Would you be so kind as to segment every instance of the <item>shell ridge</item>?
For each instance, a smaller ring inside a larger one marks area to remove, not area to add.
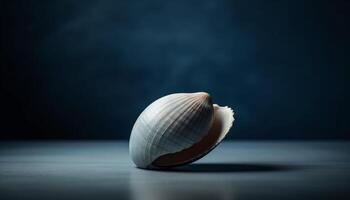
[[[151,129],[151,132],[154,132],[154,134],[148,134],[147,138],[146,140],[148,141],[145,148],[146,149],[145,154],[145,158],[144,159],[150,162],[152,158],[152,146],[154,145],[153,141],[156,137],[160,137],[158,136],[158,132],[161,126],[163,126],[166,122],[166,120],[163,120],[162,123],[156,123],[155,127]],[[165,108],[167,109],[159,109],[158,107],[158,110],[160,110],[155,116],[157,117],[162,115],[165,113],[169,112],[174,108],[175,108],[180,104],[185,101],[186,101],[187,97],[184,95],[178,95],[174,98],[170,98],[173,97],[169,95],[168,97],[168,101],[166,105],[162,105],[162,107],[160,108]]]
[[[193,115],[191,116],[189,115],[185,117],[185,120],[188,120],[187,124],[192,124],[195,119],[196,119],[196,115],[201,112],[204,108],[201,105],[201,103],[195,102],[197,103],[191,106],[192,110],[196,110],[198,112],[193,113]],[[175,133],[178,138],[180,134],[180,138],[182,134],[181,133],[181,129],[180,130],[178,129],[176,133]],[[186,138],[185,141],[190,140]],[[180,127],[178,128],[183,128],[184,127]],[[193,127],[189,127],[187,128],[191,128]],[[198,109],[201,108],[201,110]],[[183,136],[182,138],[184,138]]]
[[[160,144],[159,146],[160,140],[164,140],[165,136],[164,135],[166,134],[169,127],[170,126],[175,123],[176,123],[178,118],[181,117],[182,114],[185,113],[187,105],[186,106],[186,101],[183,101],[181,106],[175,108],[178,108],[174,110],[171,112],[178,113],[176,112],[180,113],[174,117],[176,118],[170,123],[169,124],[166,128],[166,129],[161,132],[158,132],[161,130],[157,130],[157,132],[154,137],[153,138],[151,142],[152,145],[156,144],[157,147],[162,149],[164,151],[163,147]],[[191,102],[195,101],[194,100],[194,98],[188,98],[187,100]],[[153,158],[154,153],[152,150],[151,154]],[[161,136],[158,135],[161,134]],[[158,136],[160,137],[157,137]]]
[[[133,126],[133,130],[135,129],[135,131],[135,132],[131,134],[135,134],[137,135],[133,137],[139,137],[143,138],[144,141],[149,141],[151,134],[150,134],[153,130],[153,129],[149,124],[149,120],[144,120],[150,118],[150,116],[146,114],[150,111],[154,112],[154,109],[157,113],[153,115],[155,116],[160,115],[158,114],[167,110],[161,109],[155,109],[155,106],[167,107],[173,103],[172,101],[168,101],[169,98],[178,99],[184,100],[186,97],[176,94],[172,94],[174,95],[168,95],[162,98],[155,101],[150,105],[140,114],[139,118],[135,123],[135,125],[141,123],[149,128],[148,132],[145,133],[147,134],[142,134],[141,135],[142,131],[139,131],[140,127],[134,127]],[[144,152],[148,152],[149,147],[149,143],[146,142],[144,146],[145,150]],[[146,153],[142,153],[142,160],[147,160],[147,156]],[[135,128],[139,129],[137,130]]]
[[[199,110],[196,114],[195,112],[196,116],[192,117],[195,118],[191,121],[194,121],[197,116],[199,119],[198,124],[201,124],[203,126],[205,121],[205,117],[203,117],[206,113],[206,108],[203,106],[200,111]],[[191,140],[194,141],[199,139],[193,137],[193,135],[190,135],[188,139],[189,140]],[[201,130],[204,127],[200,127]],[[192,129],[193,129],[193,127],[189,127]],[[194,131],[198,131],[196,130],[191,130]]]
[[[193,120],[194,121],[198,118],[199,118],[197,124],[201,124],[201,125],[205,124],[202,122],[204,121],[206,117],[201,117],[204,116],[206,113],[206,103],[207,99],[205,98],[200,98],[201,101],[199,102],[197,107],[194,109],[198,112],[195,112],[193,116],[190,119],[188,123],[189,124],[193,124]],[[183,136],[182,137],[184,140],[195,141],[198,139],[194,137],[192,137],[194,134],[191,135],[188,135],[188,138],[187,138]],[[195,128],[192,126],[187,127],[191,129],[190,132],[193,131],[197,131],[197,129],[193,129]],[[213,110],[213,106],[211,104],[209,108],[210,109],[209,111],[210,113],[210,110]],[[204,127],[196,127],[201,130]],[[211,124],[212,119],[210,119],[209,121]]]
[[[166,100],[167,100],[172,97],[176,97],[172,100],[177,99],[175,100],[182,99],[186,99],[186,97],[178,95],[174,96],[176,95],[169,95],[167,96],[166,96],[162,98],[157,100],[147,107],[140,115],[141,116],[143,116],[143,114],[147,114],[148,111],[152,109],[154,109],[155,106],[161,103],[161,107],[167,107],[167,106],[172,104],[174,102],[170,101],[167,101]],[[162,112],[164,110],[158,109],[156,110],[157,114]],[[164,101],[167,102],[163,103]]]
[[[199,119],[200,120],[196,123],[203,125],[197,130],[193,130],[198,132],[196,133],[202,137],[196,137],[198,138],[193,137],[190,139],[196,143],[200,142],[200,141],[208,132],[211,126],[213,119],[213,107],[210,108],[210,110],[207,110],[206,107],[203,106],[202,110],[200,112],[196,113],[198,115]],[[211,116],[209,119],[206,117],[204,117],[208,115],[212,115]],[[199,131],[198,130],[202,130],[201,132]]]
[[[190,107],[192,105],[195,103],[195,98],[192,97],[191,99],[190,97],[191,101],[187,102],[191,104],[190,106],[186,105],[182,106],[187,109],[183,110],[179,115],[178,114],[175,120],[173,120],[173,122],[169,124],[169,126],[164,130],[163,135],[165,137],[161,137],[158,142],[159,144],[160,142],[160,141],[165,139],[167,137],[165,136],[167,132],[169,134],[168,132],[169,128],[173,126],[174,124],[178,123],[178,119],[183,116],[184,112],[185,114],[186,112]],[[164,149],[160,144],[159,147],[166,151],[166,149]]]
[[[184,137],[183,137],[181,133],[183,133],[184,127],[177,127],[176,131],[172,131],[178,136],[175,137],[179,137],[180,134],[181,138],[186,140],[187,141],[186,144],[182,144],[175,141],[171,141],[175,144],[180,148],[185,148],[183,149],[189,148],[192,144],[190,146],[188,145],[194,141],[198,142],[199,140],[199,138],[198,138],[191,140]],[[205,110],[206,107],[202,105],[205,100],[199,101],[201,102],[195,101],[199,99],[197,98],[195,98],[194,102],[188,109],[196,110],[198,111],[198,108],[201,108],[201,111]],[[194,116],[201,116],[201,112],[194,112],[192,116],[188,115],[189,116],[185,117],[191,120],[186,124],[190,124],[197,118]],[[175,153],[179,150],[178,149],[174,150],[170,150],[168,148],[165,152],[157,156],[157,158],[163,155],[171,153]],[[199,129],[204,129],[201,127],[199,127]],[[200,123],[199,121],[198,123]],[[207,129],[206,131],[208,131]],[[180,129],[181,128],[183,129]]]
[[[154,140],[158,138],[162,138],[161,134],[160,136],[159,134],[159,130],[160,132],[161,128],[167,121],[163,119],[158,124],[157,122],[154,128],[153,128],[151,132],[155,133],[153,134],[149,134],[147,140],[148,142],[146,146],[145,160],[149,161],[150,164],[153,156],[153,154],[154,152],[152,148],[154,145]],[[157,117],[164,115],[169,115],[169,113],[173,112],[173,110],[181,105],[188,100],[188,95],[178,94],[178,97],[173,99],[170,97],[168,106],[164,106],[161,108],[167,108],[165,109],[161,109],[162,111],[157,114]]]

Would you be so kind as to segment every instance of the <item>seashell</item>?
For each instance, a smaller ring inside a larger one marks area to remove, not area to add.
[[[132,130],[129,143],[129,149],[132,160],[137,167],[153,169],[166,168],[187,164],[199,159],[208,153],[218,145],[228,133],[234,121],[232,108],[226,107],[222,107],[212,103],[212,100],[208,93],[201,92],[195,93],[178,93],[165,96],[155,101],[144,110],[137,119]]]

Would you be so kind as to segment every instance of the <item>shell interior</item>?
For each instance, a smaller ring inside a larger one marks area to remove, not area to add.
[[[186,164],[192,162],[199,159],[204,156],[217,146],[223,139],[227,134],[232,126],[234,120],[233,116],[234,114],[231,108],[227,107],[221,107],[215,104],[214,105],[214,117],[212,125],[209,130],[207,134],[197,143],[188,148],[175,153],[167,154],[161,156],[152,162],[152,167],[159,168],[164,168],[177,166]]]

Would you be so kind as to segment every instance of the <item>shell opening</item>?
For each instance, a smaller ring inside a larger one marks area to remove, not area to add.
[[[172,167],[186,164],[194,161],[199,159],[204,156],[217,146],[223,139],[227,134],[232,126],[234,120],[233,116],[234,114],[231,108],[227,107],[221,107],[215,104],[214,105],[214,117],[212,125],[208,132],[208,134],[201,140],[197,143],[188,148],[178,152],[164,155],[161,156],[152,162],[152,166],[161,168]]]

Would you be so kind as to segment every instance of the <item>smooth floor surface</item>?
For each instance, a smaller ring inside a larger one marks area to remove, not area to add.
[[[189,165],[169,171],[155,171],[143,170],[135,168],[128,155],[128,142],[97,141],[76,141],[72,142],[59,141],[55,142],[0,142],[0,200],[15,199],[104,199],[125,200],[132,199],[138,200],[197,199],[213,199],[217,200],[242,199],[350,199],[350,142],[288,142],[284,141],[242,142],[225,142],[201,160]]]

